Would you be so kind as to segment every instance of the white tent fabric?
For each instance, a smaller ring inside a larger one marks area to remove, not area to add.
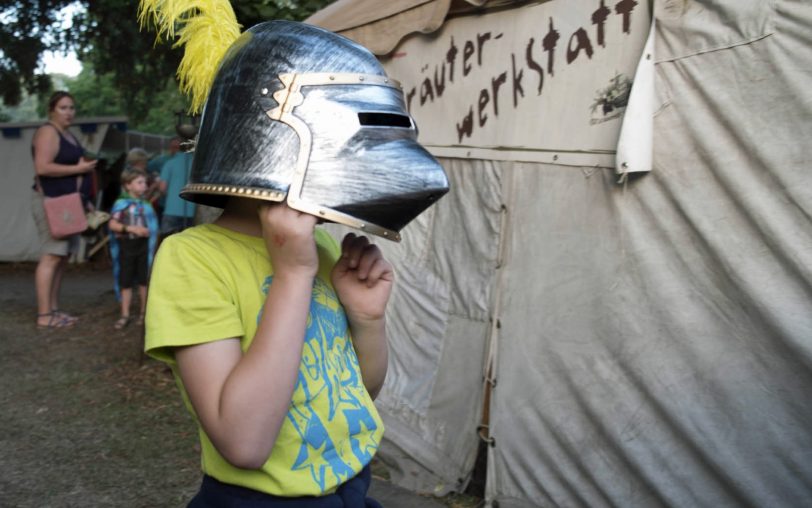
[[[354,40],[362,40],[365,46],[376,54],[386,54],[393,50],[403,37],[413,32],[431,33],[439,28],[450,10],[459,11],[482,5],[486,0],[399,0],[395,1],[365,0],[337,0],[311,16],[306,22],[338,32]]]
[[[36,130],[45,120],[37,122],[0,123],[0,174],[3,178],[3,184],[0,188],[0,215],[4,220],[0,225],[0,262],[36,261],[40,254],[40,245],[31,209],[31,190],[34,174],[31,152],[31,141]],[[70,130],[86,150],[104,155],[125,153],[132,147],[141,147],[152,153],[158,153],[168,146],[169,137],[126,130],[127,117],[84,117],[75,119]],[[82,248],[76,257],[82,258]]]
[[[505,288],[512,288],[499,312],[502,320],[497,387],[490,417],[496,444],[491,450],[487,495],[503,506],[806,506],[812,498],[812,412],[808,396],[812,383],[812,194],[810,190],[812,95],[807,85],[812,54],[806,31],[812,19],[809,3],[717,2],[682,6],[681,13],[659,8],[657,83],[659,110],[655,120],[654,171],[618,189],[609,177],[587,179],[571,171],[522,171],[514,167],[513,219]],[[530,235],[539,239],[530,257],[524,248]]]
[[[812,498],[812,226],[812,92],[810,88],[812,3],[788,0],[758,1],[654,1],[656,24],[654,80],[653,171],[631,175],[620,185],[612,169],[497,160],[441,159],[451,178],[452,192],[404,232],[404,246],[383,245],[395,263],[399,282],[389,311],[392,359],[386,386],[378,402],[388,427],[381,456],[390,466],[395,481],[413,489],[440,493],[465,487],[474,464],[488,368],[494,385],[486,407],[489,439],[486,492],[487,504],[502,507],[807,506]]]
[[[383,456],[398,483],[414,489],[439,493],[464,487],[474,464],[488,357],[493,361],[486,496],[488,503],[503,507],[556,506],[806,506],[812,497],[812,252],[812,144],[812,92],[810,88],[812,7],[807,1],[655,2],[656,31],[655,100],[653,172],[631,176],[620,186],[612,170],[533,163],[442,159],[453,184],[451,193],[404,232],[405,245],[384,247],[398,269],[399,283],[390,308],[392,360],[385,389],[378,401],[388,427]]]

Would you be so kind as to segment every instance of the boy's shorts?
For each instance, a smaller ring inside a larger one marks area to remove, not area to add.
[[[38,236],[40,243],[40,253],[64,257],[77,252],[80,244],[80,235],[76,234],[62,239],[56,239],[51,236],[44,210],[42,194],[35,190],[32,194],[32,214],[37,228]]]
[[[250,489],[221,482],[207,475],[204,478],[199,492],[188,505],[187,508],[216,508],[229,507],[252,508],[382,508],[382,505],[373,499],[366,496],[371,480],[371,473],[368,464],[358,475],[341,485],[334,494],[317,497],[299,497],[291,498],[275,496]]]
[[[136,285],[143,286],[147,285],[148,279],[148,238],[118,238],[120,248],[119,253],[119,263],[120,267],[119,278],[119,286],[123,289],[129,289]]]

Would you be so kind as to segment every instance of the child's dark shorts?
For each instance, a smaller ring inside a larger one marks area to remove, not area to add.
[[[132,288],[136,285],[147,285],[148,279],[148,238],[122,238],[118,240],[120,248],[119,253],[120,272],[119,275],[119,286],[124,289]]]
[[[318,497],[300,497],[294,498],[280,497],[233,485],[223,483],[209,476],[204,476],[200,490],[186,508],[382,508],[379,502],[365,496],[371,481],[370,467],[366,466],[357,476],[340,486],[334,494]]]

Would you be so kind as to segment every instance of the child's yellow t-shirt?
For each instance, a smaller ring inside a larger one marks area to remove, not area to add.
[[[259,470],[247,470],[234,467],[219,454],[201,427],[202,466],[205,473],[221,481],[280,496],[321,495],[332,492],[340,485],[357,474],[371,459],[377,450],[383,431],[382,421],[362,381],[358,360],[352,345],[345,314],[330,281],[330,271],[340,255],[340,247],[328,233],[317,228],[316,235],[320,267],[314,283],[299,374],[291,405],[269,458]],[[211,224],[189,228],[164,240],[156,257],[151,277],[147,310],[146,353],[171,365],[188,410],[195,415],[178,374],[172,348],[238,337],[245,352],[254,337],[273,272],[263,239],[242,234]]]

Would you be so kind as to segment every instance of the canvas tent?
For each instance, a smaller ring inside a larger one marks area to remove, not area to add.
[[[4,219],[0,225],[0,236],[4,239],[0,244],[0,262],[35,261],[39,256],[39,241],[31,210],[31,189],[34,174],[31,153],[31,142],[35,131],[43,122],[28,122],[0,123],[0,173],[4,181],[0,188],[0,214]],[[122,155],[132,147],[141,147],[152,153],[159,153],[168,146],[168,137],[127,131],[127,117],[88,117],[74,119],[70,130],[86,150],[96,153]]]
[[[349,36],[375,50],[392,76],[402,82],[423,143],[441,160],[451,179],[452,192],[403,231],[404,243],[382,245],[397,268],[398,283],[389,307],[390,370],[378,403],[388,430],[380,453],[396,483],[436,494],[462,489],[470,479],[481,442],[487,443],[486,502],[499,507],[807,506],[812,498],[812,226],[812,91],[810,81],[812,8],[810,2],[737,0],[552,0],[536,2],[423,0],[339,0],[308,20]]]

